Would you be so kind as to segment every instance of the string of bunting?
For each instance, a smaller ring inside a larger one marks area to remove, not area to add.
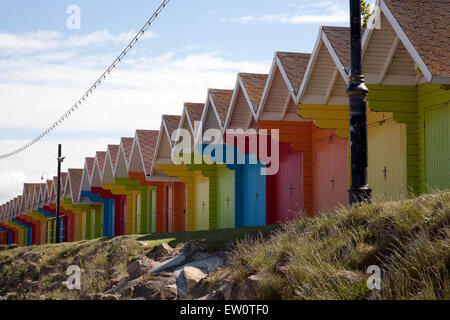
[[[85,102],[95,89],[97,89],[106,78],[116,67],[118,63],[122,62],[128,53],[151,26],[154,21],[169,2],[171,0],[163,0],[162,2],[145,24],[110,65],[102,74],[71,108],[70,108],[57,120],[38,136],[25,145],[9,153],[0,155],[0,159],[2,159],[10,157],[26,150],[40,141],[64,121],[73,113]]]

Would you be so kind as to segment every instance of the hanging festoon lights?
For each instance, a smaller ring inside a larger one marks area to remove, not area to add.
[[[102,74],[93,84],[81,97],[75,104],[71,107],[56,121],[48,128],[38,136],[31,141],[25,145],[11,152],[4,154],[0,155],[0,159],[2,159],[10,157],[24,151],[32,146],[43,138],[51,132],[81,106],[81,105],[106,78],[110,74],[112,70],[116,68],[117,64],[121,62],[126,55],[133,47],[137,43],[138,39],[144,35],[146,31],[150,28],[153,22],[157,18],[159,14],[166,6],[170,0],[163,0],[162,2],[156,10],[144,25],[122,51],[118,56]]]

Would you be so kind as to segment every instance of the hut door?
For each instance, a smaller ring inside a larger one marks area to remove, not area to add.
[[[347,141],[334,135],[332,135],[317,142],[316,159],[316,211],[319,212],[326,210],[331,210],[338,206],[347,204],[348,167],[347,146]]]
[[[141,212],[141,193],[137,191],[135,199],[136,203],[135,207],[136,209],[136,232],[137,234],[141,233],[141,217],[142,219]]]
[[[195,177],[196,181],[197,195],[197,230],[209,230],[209,177],[204,177],[198,172]]]
[[[150,191],[151,193],[151,232],[156,232],[156,192],[157,194],[156,188]]]
[[[407,191],[406,188],[406,125],[397,123],[393,118],[373,123],[368,125],[368,169],[369,187],[372,188],[374,196],[378,196],[384,199],[398,199],[404,197]]]
[[[265,193],[266,189],[266,176],[260,174],[262,166],[259,164],[257,165],[245,165],[243,172],[244,209],[243,214],[244,214],[243,223],[244,226],[257,226],[266,224],[266,197]]]
[[[234,228],[235,224],[235,190],[234,171],[228,169],[224,167],[225,168],[219,168],[217,172],[218,177],[217,178],[218,187],[217,191],[218,207],[218,228]]]
[[[274,185],[272,191],[275,194],[271,195],[274,199],[274,223],[286,223],[297,215],[303,207],[303,198],[302,163],[302,153],[293,149],[290,143],[280,143],[280,158],[279,171],[277,175],[273,177]]]
[[[81,237],[82,239],[80,240],[86,240],[86,212],[83,211],[82,214],[82,218],[81,233]]]
[[[96,213],[95,209],[91,209],[90,222],[90,239],[94,239],[95,237],[95,223]]]
[[[425,110],[425,167],[425,185],[427,193],[437,189],[450,189],[450,105],[446,104],[437,107],[431,108]]]
[[[167,232],[173,232],[173,185],[171,184],[170,183],[167,187],[167,209],[166,224],[166,228]]]

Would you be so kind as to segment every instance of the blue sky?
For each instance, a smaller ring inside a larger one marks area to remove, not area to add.
[[[84,157],[93,155],[96,150],[106,150],[106,143],[118,143],[121,136],[133,136],[136,129],[159,129],[161,114],[180,114],[183,102],[205,102],[207,88],[234,88],[237,72],[268,72],[274,51],[312,52],[320,25],[348,25],[348,0],[244,0],[171,0],[167,8],[157,20],[152,29],[119,67],[80,110],[47,138],[22,154],[0,161],[0,204],[21,192],[23,182],[38,182],[42,172],[55,173],[54,155],[57,143],[63,143],[66,160],[63,167],[82,167]],[[136,0],[122,1],[100,0],[66,1],[43,0],[37,1],[25,0],[5,1],[0,2],[0,153],[6,153],[26,143],[55,120],[77,100],[121,50],[159,5],[160,0]],[[78,5],[81,11],[81,30],[69,30],[65,24],[69,16],[65,10],[71,5]]]

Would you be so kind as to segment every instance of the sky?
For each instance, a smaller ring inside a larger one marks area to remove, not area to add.
[[[183,102],[205,102],[208,88],[234,89],[237,72],[268,73],[275,51],[312,52],[321,25],[348,26],[348,0],[171,0],[151,28],[121,63],[78,111],[42,141],[26,151],[6,159],[0,159],[0,205],[22,193],[24,182],[41,182],[41,176],[50,177],[56,174],[57,143],[62,143],[64,157],[63,170],[83,167],[85,157],[95,155],[95,151],[105,151],[107,144],[118,144],[121,136],[134,136],[135,129],[159,129],[162,114],[181,114]],[[0,154],[7,153],[24,145],[42,132],[77,101],[121,51],[157,8],[161,0],[135,0],[121,1],[99,0],[39,0],[0,0]],[[69,28],[67,22],[72,20],[73,11],[67,11],[70,6],[79,7],[80,29]]]

